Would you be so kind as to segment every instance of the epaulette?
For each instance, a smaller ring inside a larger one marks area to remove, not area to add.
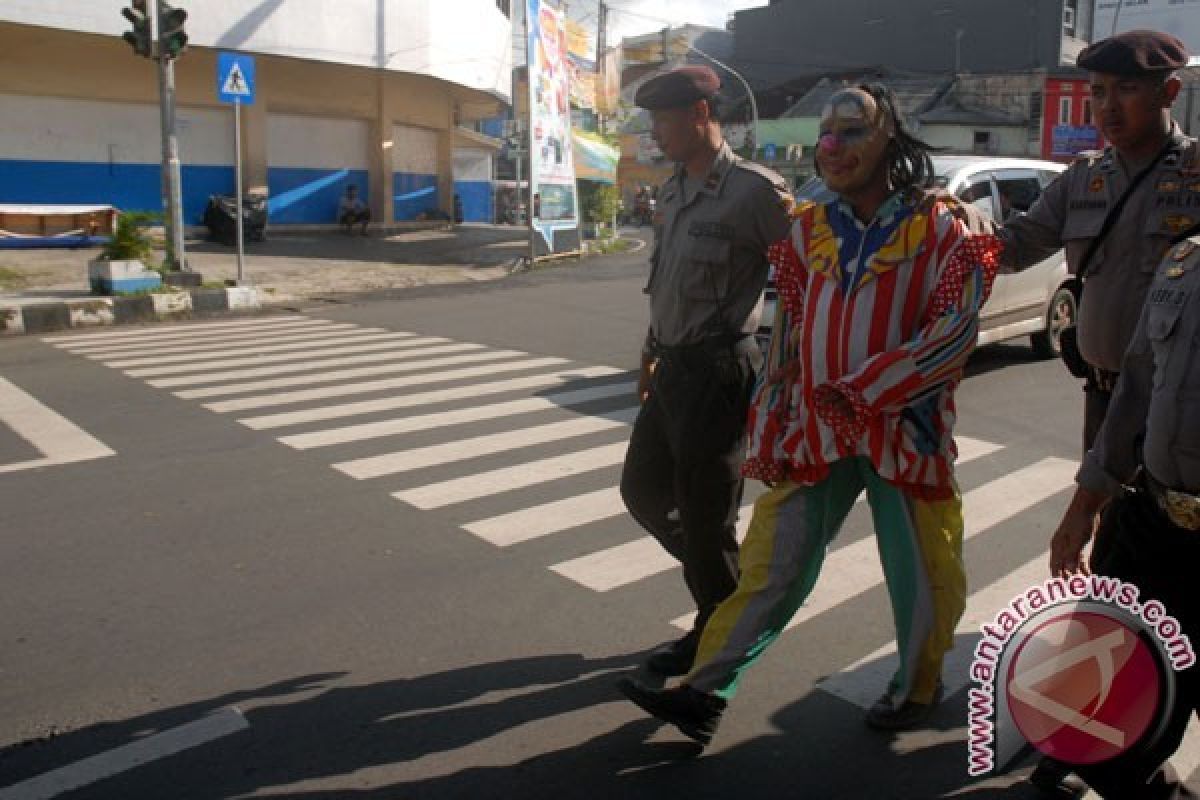
[[[741,168],[754,173],[767,180],[776,190],[787,192],[788,188],[787,184],[779,174],[769,168],[747,159],[739,159],[733,162],[733,168]]]
[[[1081,151],[1075,155],[1072,164],[1086,162],[1088,167],[1093,166],[1096,162],[1104,157],[1107,151],[1105,150],[1088,150]]]

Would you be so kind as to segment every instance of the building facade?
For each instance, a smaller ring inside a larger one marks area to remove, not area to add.
[[[243,108],[243,160],[247,192],[268,196],[271,222],[278,224],[331,224],[344,186],[354,183],[369,201],[376,221],[402,223],[434,210],[453,215],[456,193],[470,204],[485,171],[490,182],[491,144],[465,131],[470,122],[492,116],[509,100],[512,27],[503,4],[492,0],[257,0],[253,3],[212,0],[177,4],[187,10],[190,47],[175,64],[185,223],[198,224],[209,194],[233,194],[234,135],[231,108],[216,101],[217,52],[234,51],[256,56],[256,103]],[[0,203],[110,203],[124,209],[161,209],[160,167],[161,152],[156,71],[152,62],[135,56],[120,35],[130,27],[120,13],[122,0],[0,0],[0,105],[6,125],[0,126]]]

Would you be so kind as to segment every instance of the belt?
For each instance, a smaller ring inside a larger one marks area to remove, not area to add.
[[[711,336],[696,342],[669,346],[660,344],[656,342],[653,347],[653,353],[657,357],[711,355],[734,352],[744,349],[752,342],[756,348],[756,341],[751,333],[733,335]]]
[[[1190,531],[1200,531],[1200,495],[1170,489],[1155,479],[1144,467],[1142,473],[1146,489],[1160,509],[1176,527]]]

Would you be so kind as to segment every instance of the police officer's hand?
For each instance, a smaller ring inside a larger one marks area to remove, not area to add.
[[[657,360],[652,356],[643,353],[637,390],[639,401],[644,404],[648,399],[650,392],[652,376],[657,364]]]
[[[1104,496],[1079,486],[1051,541],[1050,568],[1052,577],[1067,577],[1074,574],[1090,574],[1090,569],[1083,553],[1098,524],[1098,514],[1105,501]]]

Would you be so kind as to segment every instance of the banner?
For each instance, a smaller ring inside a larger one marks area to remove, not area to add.
[[[571,61],[582,69],[595,70],[596,60],[596,49],[591,31],[576,21],[568,19],[566,23],[567,37],[567,52]]]
[[[534,193],[532,222],[549,252],[555,252],[555,232],[579,228],[569,103],[570,79],[568,64],[568,36],[563,13],[539,0],[526,0],[526,13],[531,129],[530,178]]]
[[[620,76],[622,68],[622,47],[615,47],[602,54],[600,77],[597,87],[597,111],[606,116],[611,116],[617,113],[620,102]]]
[[[605,143],[581,134],[576,131],[573,135],[574,152],[579,179],[609,184],[615,184],[620,153],[617,149]]]
[[[594,71],[583,68],[572,62],[569,66],[570,83],[569,98],[571,106],[577,108],[594,110],[596,106],[596,75]]]

